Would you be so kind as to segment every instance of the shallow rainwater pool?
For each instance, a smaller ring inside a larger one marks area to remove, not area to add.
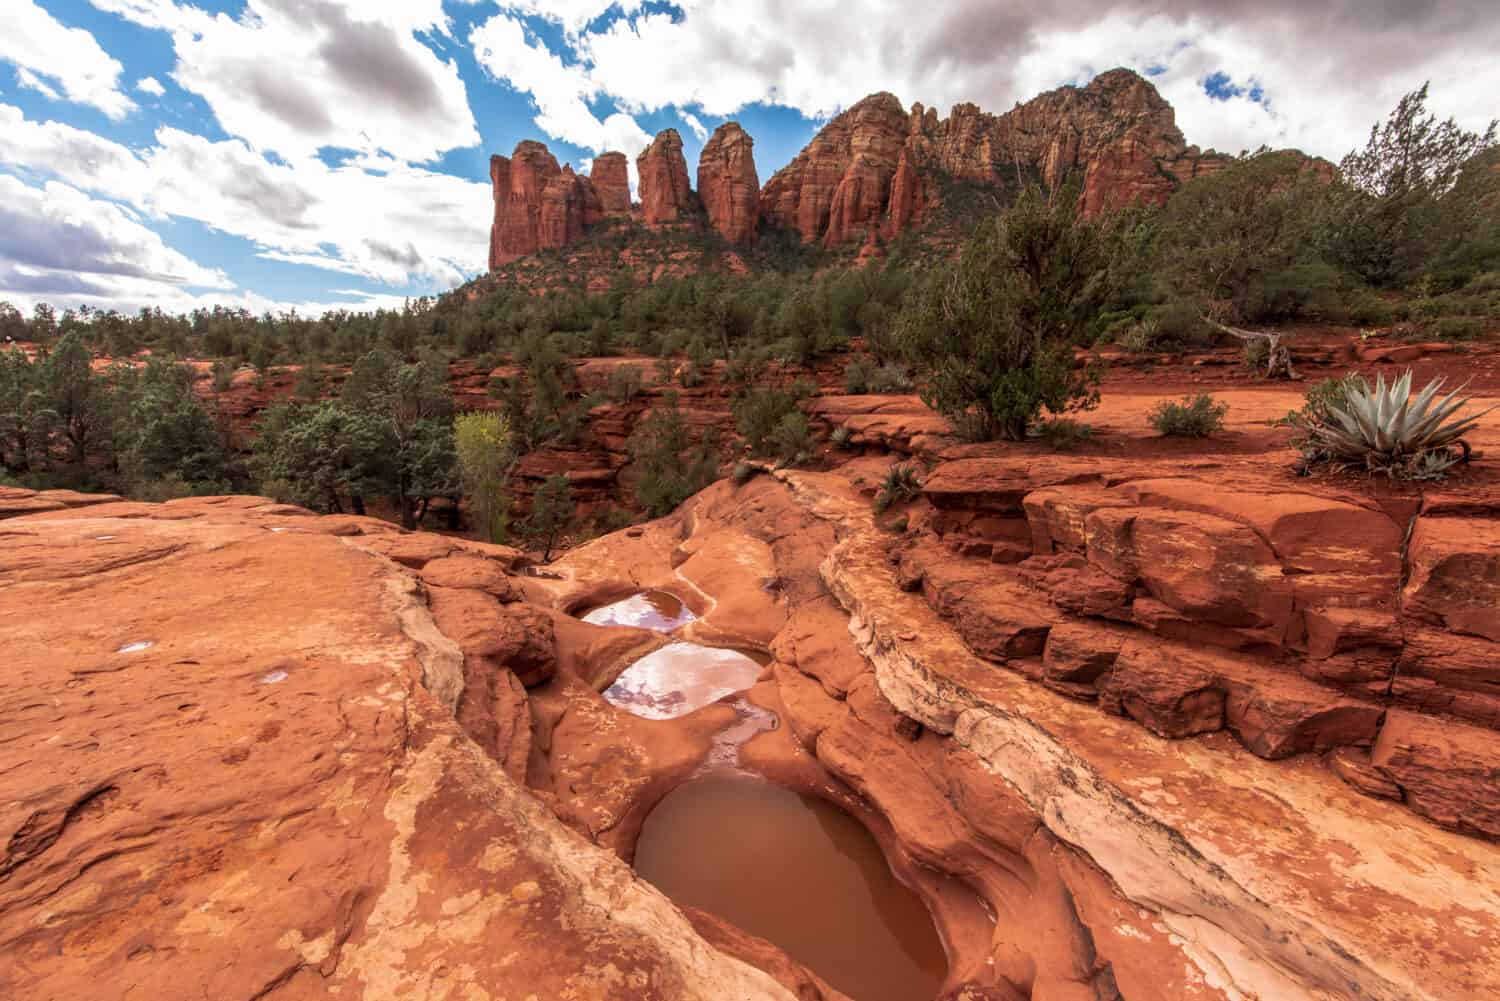
[[[826,803],[761,780],[732,774],[715,774],[689,781],[666,796],[646,819],[635,852],[635,870],[678,903],[711,912],[773,943],[856,1001],[925,1001],[935,995],[947,969],[944,953],[932,920],[918,896],[895,879],[873,837],[853,818]]]
[[[632,663],[603,694],[607,701],[637,716],[660,720],[677,718],[751,687],[763,670],[763,665],[745,653],[731,649],[710,647],[688,642],[672,642]]]
[[[693,620],[695,616],[679,598],[669,592],[652,590],[596,608],[581,616],[582,620],[591,624],[609,626],[630,626],[664,632],[670,632]]]

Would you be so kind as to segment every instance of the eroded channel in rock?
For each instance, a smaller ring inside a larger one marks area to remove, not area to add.
[[[693,779],[666,796],[647,818],[636,848],[635,870],[679,904],[709,911],[774,944],[856,1001],[920,1001],[934,996],[946,972],[944,952],[926,908],[916,894],[896,880],[873,837],[851,817],[819,800],[752,777],[721,772]]]

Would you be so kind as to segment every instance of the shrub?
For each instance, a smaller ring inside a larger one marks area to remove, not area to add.
[[[641,370],[634,365],[618,365],[611,369],[605,394],[609,400],[617,404],[628,403],[642,391],[643,378]]]
[[[744,437],[755,455],[770,456],[778,454],[780,448],[773,439],[784,420],[794,414],[801,416],[797,406],[797,398],[791,393],[776,389],[752,389],[731,400],[731,410],[734,416],[737,431]]]
[[[1449,316],[1438,320],[1434,328],[1437,336],[1444,340],[1465,341],[1479,339],[1484,333],[1484,323],[1478,319],[1470,317]]]
[[[845,367],[844,378],[846,392],[851,395],[862,395],[869,393],[876,367],[872,359],[865,356],[858,356],[849,362]]]
[[[889,362],[876,369],[870,380],[870,392],[880,394],[908,393],[912,388],[912,379],[904,366],[895,362]]]
[[[834,446],[838,448],[843,449],[848,447],[852,438],[852,432],[848,427],[840,426],[834,430],[831,436],[831,441]]]
[[[660,517],[669,513],[685,500],[706,487],[719,477],[718,442],[711,428],[695,439],[679,411],[675,396],[669,396],[667,407],[653,408],[629,441],[629,450],[640,471],[635,491],[637,505],[652,517]]]
[[[483,540],[497,543],[504,542],[508,535],[510,506],[506,486],[513,455],[510,425],[505,415],[494,412],[476,412],[454,416],[454,441],[463,487],[473,508],[475,523]]]
[[[762,471],[761,467],[749,462],[739,462],[734,467],[731,474],[732,482],[737,486],[743,486]]]
[[[911,500],[920,495],[921,483],[914,468],[907,466],[895,466],[888,471],[877,494],[874,504],[877,512],[883,512],[895,504]]]
[[[1459,417],[1459,413],[1470,401],[1456,390],[1440,400],[1436,398],[1445,380],[1436,378],[1413,397],[1411,390],[1412,373],[1408,371],[1388,385],[1380,374],[1373,389],[1363,382],[1348,386],[1342,405],[1327,404],[1325,417],[1307,422],[1303,448],[1303,472],[1323,463],[1336,470],[1360,468],[1369,471],[1382,471],[1394,479],[1440,479],[1456,462],[1467,461],[1471,450],[1462,437],[1476,426],[1479,419],[1496,408]]]
[[[1396,320],[1395,312],[1391,306],[1377,295],[1367,290],[1362,290],[1349,296],[1347,310],[1350,322],[1363,327],[1383,327],[1392,324]]]
[[[1362,375],[1353,371],[1340,378],[1327,378],[1309,388],[1306,392],[1304,406],[1298,411],[1291,412],[1275,423],[1282,425],[1305,429],[1311,424],[1324,422],[1328,419],[1331,407],[1344,408],[1350,389],[1366,390],[1367,385]]]
[[[768,445],[773,456],[783,465],[793,465],[805,461],[811,454],[814,447],[807,418],[801,411],[795,410],[784,415],[777,424],[771,433]]]
[[[1149,419],[1151,426],[1165,436],[1205,437],[1222,430],[1225,416],[1230,408],[1227,404],[1217,403],[1211,395],[1199,394],[1195,396],[1185,396],[1180,404],[1164,400],[1151,412]]]
[[[1056,415],[1097,405],[1099,374],[1097,368],[1075,369],[1072,349],[1092,329],[1105,299],[1108,259],[1098,226],[1077,216],[1077,189],[1070,186],[1047,197],[1034,185],[1027,188],[1008,212],[980,224],[956,261],[938,266],[910,296],[896,323],[899,343],[918,377],[924,402],[949,418],[959,432],[969,438],[1021,440],[1044,408]]]
[[[1092,437],[1093,429],[1085,423],[1069,418],[1059,418],[1043,422],[1037,429],[1037,436],[1054,449],[1064,449],[1074,447]]]

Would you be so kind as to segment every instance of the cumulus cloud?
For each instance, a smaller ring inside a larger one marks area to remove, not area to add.
[[[866,0],[855,17],[837,0],[680,0],[676,14],[645,9],[589,30],[582,15],[552,18],[571,26],[572,71],[582,92],[605,95],[635,114],[693,105],[714,116],[727,116],[756,101],[790,106],[813,118],[826,116],[879,89],[944,109],[965,100],[997,112],[1061,84],[1082,82],[1119,64],[1149,73],[1174,106],[1189,141],[1235,151],[1261,144],[1294,145],[1334,158],[1355,145],[1404,93],[1431,79],[1433,106],[1476,129],[1487,123],[1500,87],[1500,65],[1493,58],[1500,36],[1492,0],[1453,0],[1440,6],[1388,0],[1338,0],[1316,5],[1297,0],[1267,0],[1249,13],[1225,0],[1122,0],[1104,5],[1076,0],[1030,0],[1002,6],[977,0],[931,0],[915,18],[906,0]],[[1229,84],[1211,96],[1204,85],[1221,74]],[[601,6],[579,2],[582,12]]]
[[[637,184],[634,158],[652,139],[629,113],[615,112],[601,120],[591,109],[588,101],[599,93],[581,64],[567,64],[539,41],[530,40],[522,23],[511,16],[496,15],[474,29],[468,37],[478,63],[492,76],[530,95],[537,110],[535,124],[548,136],[598,153],[617,150],[627,155],[632,188]]]
[[[190,288],[223,290],[235,287],[224,271],[205,267],[166,245],[162,238],[116,204],[92,198],[78,189],[54,180],[34,187],[14,177],[0,174],[0,295],[16,298],[77,297],[95,301],[112,301],[121,294],[152,300],[179,297]]]
[[[95,6],[171,34],[177,62],[171,78],[180,86],[204,99],[224,129],[258,149],[289,157],[308,156],[326,147],[385,151],[410,162],[428,161],[451,149],[473,145],[480,140],[456,62],[442,59],[416,36],[421,33],[447,33],[448,21],[438,0],[405,3],[352,0],[249,0],[238,18],[170,0],[92,0]]]
[[[135,85],[136,89],[144,93],[154,96],[161,96],[165,93],[165,89],[161,83],[153,77],[148,76],[139,80]]]
[[[6,0],[0,7],[0,60],[15,64],[19,84],[54,100],[66,100],[95,107],[113,119],[122,119],[136,106],[118,86],[122,65],[108,54],[86,29],[66,27],[32,0]]]
[[[31,121],[17,108],[0,104],[0,161],[35,175],[53,177],[106,198],[127,203],[148,217],[189,219],[254,243],[260,256],[323,268],[390,284],[426,280],[442,284],[458,284],[482,269],[487,245],[488,185],[430,171],[389,158],[358,158],[332,168],[316,157],[274,163],[239,139],[213,140],[167,126],[157,130],[153,144],[138,152],[90,132],[61,123]]]

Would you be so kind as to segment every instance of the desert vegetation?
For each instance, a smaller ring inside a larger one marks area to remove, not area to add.
[[[648,282],[622,268],[602,292],[564,281],[543,292],[488,282],[370,313],[262,314],[219,308],[179,315],[1,307],[0,426],[0,476],[18,485],[112,490],[143,498],[254,489],[325,510],[361,512],[376,498],[408,526],[439,506],[456,518],[464,496],[482,537],[501,538],[532,523],[509,515],[507,476],[518,459],[540,448],[576,448],[595,405],[637,406],[647,390],[641,366],[619,366],[592,397],[577,390],[572,359],[625,354],[655,358],[658,380],[692,393],[710,381],[728,396],[735,431],[754,459],[775,464],[806,462],[818,452],[804,402],[817,388],[794,380],[796,369],[836,354],[848,394],[917,392],[964,437],[1077,446],[1088,438],[1077,416],[1099,400],[1101,369],[1077,359],[1090,348],[1151,355],[1199,349],[1232,335],[1243,340],[1246,378],[1291,374],[1277,325],[1328,321],[1389,330],[1391,336],[1469,342],[1500,326],[1500,153],[1494,129],[1471,133],[1427,113],[1425,87],[1407,96],[1338,167],[1291,153],[1251,152],[1186,185],[1161,208],[1134,207],[1098,218],[1081,216],[1076,186],[1045,190],[1030,177],[1011,199],[969,198],[972,224],[956,254],[917,254],[905,239],[864,267],[770,233],[743,276],[707,271]],[[1439,476],[1465,457],[1455,438],[1412,440],[1377,455],[1351,440],[1405,383],[1314,387],[1307,409],[1289,419],[1311,469],[1379,469],[1405,476]],[[629,444],[637,510],[662,514],[714,478],[732,458],[723,437],[655,397]],[[215,398],[295,365],[293,391],[260,415],[252,451],[231,439]],[[502,373],[488,387],[496,418],[457,417],[447,383],[448,363],[461,357]],[[1223,414],[1198,400],[1164,409],[1156,425],[1166,434],[1212,434]],[[1436,433],[1415,416],[1426,392],[1413,394],[1400,433]],[[590,239],[624,241],[630,233],[607,225]]]

